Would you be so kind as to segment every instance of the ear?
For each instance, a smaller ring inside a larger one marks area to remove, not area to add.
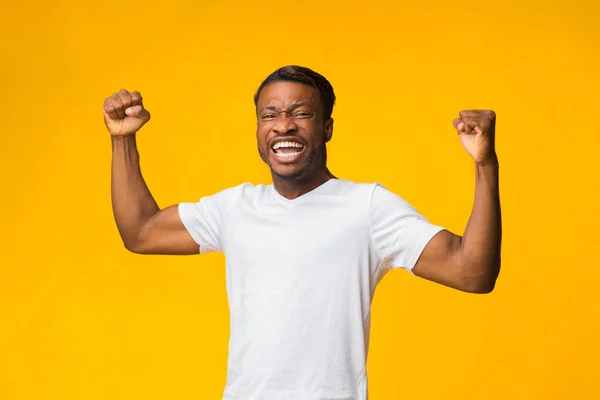
[[[326,143],[330,141],[332,137],[333,131],[333,126],[334,122],[333,118],[330,118],[325,124],[325,141]]]

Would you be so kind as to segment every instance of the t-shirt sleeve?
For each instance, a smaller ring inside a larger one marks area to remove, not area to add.
[[[178,210],[181,221],[194,240],[199,244],[199,253],[218,252],[223,252],[221,238],[221,234],[226,215],[227,209],[233,195],[232,189],[227,189],[212,195],[203,197],[197,202],[183,202],[178,204]]]
[[[379,184],[375,184],[371,197],[369,207],[369,219],[371,236],[375,250],[385,267],[392,269],[403,268],[411,272],[423,250],[432,237],[444,228],[431,224],[401,197],[389,191]]]

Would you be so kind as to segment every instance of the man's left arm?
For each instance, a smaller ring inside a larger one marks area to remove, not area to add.
[[[476,184],[473,210],[462,237],[445,230],[435,235],[425,247],[412,271],[417,276],[467,292],[480,293],[488,293],[492,291],[500,270],[501,258],[501,215],[499,195],[499,164],[495,149],[495,128],[496,116],[494,112],[489,110],[469,110],[460,112],[460,118],[454,119],[454,125],[458,132],[463,147],[474,159],[476,166]]]

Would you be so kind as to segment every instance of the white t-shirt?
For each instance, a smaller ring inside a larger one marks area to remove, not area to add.
[[[411,271],[427,242],[443,228],[431,224],[404,200],[378,184],[359,184],[344,180],[331,179],[315,189],[293,200],[286,199],[271,186],[243,184],[204,198],[195,203],[181,203],[178,208],[181,220],[199,246],[200,253],[215,251],[224,252],[226,259],[226,286],[230,312],[230,332],[227,379],[222,400],[367,400],[367,379],[366,366],[370,328],[370,308],[376,285],[388,270],[401,267]]]

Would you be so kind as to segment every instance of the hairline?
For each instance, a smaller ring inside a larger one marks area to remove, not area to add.
[[[321,102],[320,107],[324,118],[325,110],[326,106],[323,100],[322,92],[319,88],[308,83],[301,82],[296,80],[288,79],[277,79],[265,84],[261,84],[261,86],[254,96],[254,101],[257,115],[259,111],[258,106],[258,101],[263,91],[266,87],[276,83],[285,82],[300,84],[309,87],[313,89],[317,92],[318,96],[318,102]],[[309,105],[304,102],[300,102],[299,105],[291,105],[292,109],[305,105]],[[266,106],[260,109],[262,111]]]

